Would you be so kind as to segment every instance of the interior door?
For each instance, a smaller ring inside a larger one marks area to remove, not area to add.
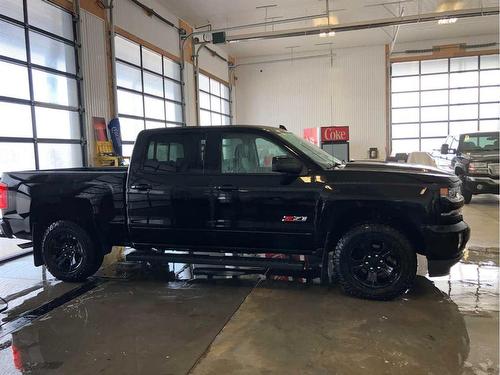
[[[180,246],[201,245],[209,242],[209,226],[212,221],[212,212],[210,203],[211,193],[209,186],[208,176],[204,173],[204,156],[205,138],[201,132],[181,130],[154,133],[146,140],[145,154],[140,163],[129,179],[127,188],[128,200],[129,225],[131,238],[134,244],[151,244],[159,246]]]
[[[243,131],[223,132],[218,139],[218,149],[220,170],[212,178],[215,205],[213,226],[217,244],[230,247],[285,251],[295,249],[311,250],[314,246],[313,238],[316,207],[321,187],[309,176],[292,176],[272,171],[272,159],[276,156],[298,157],[265,134],[242,130]]]

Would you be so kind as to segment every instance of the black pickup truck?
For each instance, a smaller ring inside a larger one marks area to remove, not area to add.
[[[81,281],[97,271],[105,254],[115,245],[128,246],[136,249],[128,259],[155,262],[173,262],[243,266],[266,269],[314,272],[325,282],[337,279],[346,293],[370,299],[388,299],[396,297],[411,287],[415,277],[418,253],[427,256],[430,276],[445,275],[461,257],[470,232],[460,213],[463,205],[458,176],[435,169],[407,165],[371,162],[355,162],[342,164],[332,156],[283,129],[247,126],[193,127],[147,130],[138,134],[129,169],[85,168],[4,173],[0,185],[0,204],[3,216],[1,227],[4,236],[32,239],[35,265],[45,264],[53,275],[65,281]]]
[[[499,144],[500,132],[480,132],[466,133],[462,134],[457,137],[450,135],[442,146],[440,152],[444,159],[449,159],[449,167],[462,181],[462,194],[466,204],[470,203],[473,195],[483,194],[487,193],[492,194],[499,194],[500,178],[500,169]]]

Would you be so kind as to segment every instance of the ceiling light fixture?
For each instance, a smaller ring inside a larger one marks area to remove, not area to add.
[[[438,24],[453,24],[457,22],[458,18],[443,18],[438,20]]]
[[[318,35],[321,37],[328,37],[335,36],[335,31],[331,31],[329,32],[322,32]]]

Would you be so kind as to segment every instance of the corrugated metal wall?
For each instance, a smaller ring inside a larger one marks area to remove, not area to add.
[[[95,151],[94,140],[94,135],[92,127],[92,117],[104,117],[108,122],[110,119],[110,112],[108,82],[105,25],[103,20],[86,11],[82,10],[81,15],[82,47],[82,64],[84,83],[85,119],[87,130],[89,153],[89,164],[93,165]]]
[[[350,156],[354,159],[368,158],[368,148],[379,147],[379,158],[385,158],[386,136],[386,88],[385,65],[385,46],[380,46],[340,49],[334,51],[333,62],[329,57],[252,65],[236,67],[235,105],[236,124],[264,124],[276,126],[282,124],[301,137],[304,128],[330,125],[346,125],[350,127],[351,138],[350,147]]]

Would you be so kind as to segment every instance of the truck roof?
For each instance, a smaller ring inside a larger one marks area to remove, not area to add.
[[[284,130],[277,127],[257,125],[221,125],[219,126],[185,126],[181,127],[161,128],[149,129],[141,131],[141,133],[152,133],[170,131],[190,131],[194,130],[203,131],[214,131],[221,130],[228,131],[232,130],[251,129],[257,129],[277,133],[284,131]]]

